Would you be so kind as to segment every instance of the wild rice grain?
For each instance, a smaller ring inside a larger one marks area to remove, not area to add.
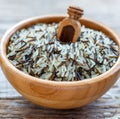
[[[95,77],[107,71],[114,65],[117,60],[119,55],[118,51],[118,47],[114,41],[103,33],[102,32],[87,28],[84,26],[82,26],[81,31],[81,35],[76,43],[70,43],[66,44],[59,41],[56,37],[57,31],[59,24],[51,23],[53,24],[47,24],[39,23],[41,24],[37,24],[25,29],[25,28],[21,30],[16,32],[10,39],[7,51],[7,56],[10,61],[15,67],[24,72],[30,75],[47,80],[60,81],[73,81],[86,79],[90,78]]]

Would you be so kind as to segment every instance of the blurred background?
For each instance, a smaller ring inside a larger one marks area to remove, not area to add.
[[[111,27],[120,33],[120,0],[0,0],[0,37],[2,37],[3,33],[12,26],[20,21],[31,17],[43,15],[58,14],[66,14],[67,9],[69,5],[77,5],[83,8],[84,10],[84,16],[95,20],[103,23]],[[11,87],[0,69],[0,97],[18,96],[19,94]]]
[[[66,14],[66,9],[67,9],[69,5],[76,5],[81,6],[84,10],[84,16],[94,19],[110,26],[111,27],[112,27],[119,32],[120,31],[119,27],[120,29],[120,0],[0,0],[0,36],[10,27],[16,23],[27,18],[36,16],[54,14]]]

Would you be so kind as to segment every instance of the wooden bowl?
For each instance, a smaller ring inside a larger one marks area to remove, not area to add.
[[[41,79],[36,78],[26,74],[14,67],[9,61],[6,55],[6,51],[9,40],[12,34],[14,34],[16,31],[21,29],[32,25],[38,23],[43,23],[60,22],[63,18],[64,20],[65,16],[54,16],[48,17],[50,16],[44,17],[37,17],[26,20],[19,23],[11,28],[5,33],[1,39],[0,49],[1,47],[0,63],[3,71],[8,80],[16,90],[26,98],[31,101],[39,105],[40,105],[53,108],[62,109],[67,109],[79,107],[87,104],[93,101],[101,96],[115,83],[119,76],[120,72],[120,55],[115,65],[108,71],[94,78],[93,78],[86,80],[80,81],[66,82],[62,82],[48,81]],[[106,26],[86,18],[83,18],[79,21],[87,27],[104,32],[105,34],[109,36],[116,42],[119,47],[119,54],[120,52],[120,39],[117,33],[111,29]]]

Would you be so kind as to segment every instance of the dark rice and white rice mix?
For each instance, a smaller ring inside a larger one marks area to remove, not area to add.
[[[98,76],[98,75],[102,74],[110,69],[115,63],[116,62],[119,55],[118,51],[118,47],[115,42],[103,33],[99,31],[97,31],[87,28],[83,25],[81,29],[82,32],[80,37],[76,43],[72,43],[66,44],[59,42],[56,37],[57,31],[59,24],[51,23],[53,24],[44,24],[40,23],[42,24],[37,24],[25,29],[16,32],[11,38],[8,46],[7,53],[8,58],[13,65],[20,70],[30,75],[47,80],[60,81],[74,81],[86,79]]]

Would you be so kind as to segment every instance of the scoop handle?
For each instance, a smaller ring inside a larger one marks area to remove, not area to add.
[[[84,11],[79,7],[73,6],[69,6],[69,8],[67,10],[69,17],[67,17],[61,21],[60,25],[59,26],[57,35],[57,39],[65,43],[67,43],[71,42],[75,43],[79,37],[81,32],[81,25],[79,20],[82,16]]]

